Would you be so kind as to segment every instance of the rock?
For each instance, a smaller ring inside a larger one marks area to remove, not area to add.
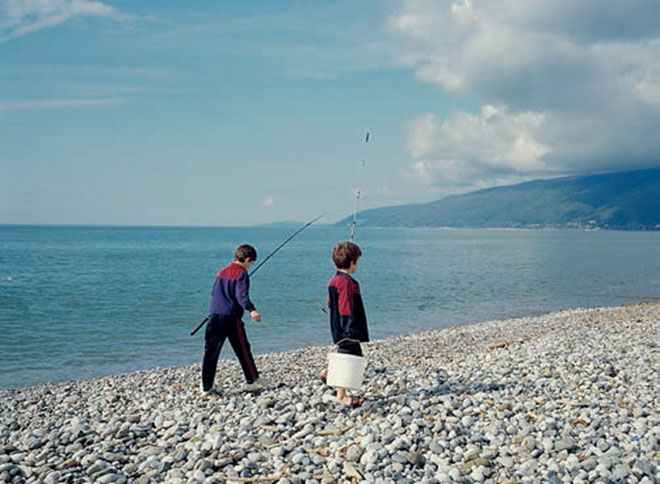
[[[95,480],[100,484],[102,484],[113,483],[118,481],[123,477],[121,476],[113,473],[109,473]]]
[[[409,463],[407,453],[402,452],[400,451],[396,451],[392,456],[392,461],[398,463],[405,464]]]
[[[262,453],[255,452],[252,452],[248,453],[247,458],[249,461],[257,463],[266,460],[266,457],[261,454]]]
[[[482,482],[486,479],[485,478],[484,474],[478,469],[474,469],[470,474],[470,478],[471,478],[473,482]]]
[[[549,471],[547,474],[547,479],[549,484],[562,484],[562,480],[558,476],[557,472],[553,471]]]
[[[434,453],[437,454],[441,454],[444,452],[444,448],[437,439],[434,439],[429,445],[429,450]]]
[[[26,455],[24,452],[13,452],[9,455],[9,459],[15,464],[19,464],[25,459]]]
[[[293,456],[292,461],[293,464],[301,465],[307,458],[306,454],[301,453],[297,453],[297,454]]]
[[[465,461],[469,461],[475,459],[479,456],[480,451],[479,450],[476,446],[469,446],[463,454],[463,458]]]
[[[53,471],[46,476],[45,481],[44,479],[45,484],[55,484],[59,483],[62,476],[62,474],[58,471]]]
[[[269,447],[276,444],[276,440],[266,435],[260,435],[258,438],[259,443],[266,447]]]
[[[96,460],[94,463],[87,468],[87,472],[89,475],[93,475],[98,473],[104,470],[109,466],[108,463],[102,460]]]
[[[560,452],[565,450],[568,451],[575,449],[577,446],[575,440],[569,437],[565,437],[554,443],[554,452]]]
[[[407,462],[414,466],[421,467],[423,467],[426,462],[425,458],[421,453],[417,452],[410,452],[405,455]]]
[[[461,466],[461,471],[465,474],[469,474],[472,468],[480,466],[489,467],[490,465],[490,460],[483,458],[476,458],[466,462],[465,464]]]
[[[345,457],[348,462],[357,462],[359,461],[361,456],[362,456],[363,451],[361,447],[357,445],[350,445],[346,451]]]

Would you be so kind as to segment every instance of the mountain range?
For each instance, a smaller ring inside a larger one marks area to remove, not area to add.
[[[469,227],[548,228],[598,228],[632,230],[660,230],[660,169],[642,170],[536,180],[509,186],[496,187],[459,195],[451,195],[433,202],[390,206],[366,210],[358,213],[358,225],[363,226],[395,227]],[[337,222],[336,226],[345,226],[353,220],[351,216]]]

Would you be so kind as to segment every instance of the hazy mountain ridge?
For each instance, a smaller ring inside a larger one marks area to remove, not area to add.
[[[360,226],[401,227],[492,227],[537,228],[551,227],[564,228],[602,228],[632,230],[660,230],[660,169],[643,170],[539,180],[508,186],[491,188],[460,195],[452,195],[433,202],[376,208],[359,212],[358,221]],[[351,216],[336,223],[341,226],[350,223]]]

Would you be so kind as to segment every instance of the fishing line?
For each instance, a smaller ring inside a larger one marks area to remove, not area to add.
[[[358,167],[358,187],[356,191],[356,195],[355,206],[353,214],[353,218],[350,227],[350,235],[349,239],[352,243],[354,240],[355,234],[355,230],[357,223],[357,214],[359,210],[359,202],[362,196],[362,188],[364,181],[366,169],[366,163],[365,158],[362,158],[359,166]],[[370,138],[370,133],[367,131],[364,142],[365,142],[365,146],[368,145]],[[316,303],[317,307],[322,311],[327,314],[326,310],[320,303]]]
[[[365,158],[362,158],[361,163],[358,169],[360,172],[358,176],[358,187],[356,191],[356,195],[355,206],[353,215],[353,219],[350,226],[350,236],[349,238],[350,242],[354,242],[355,230],[357,223],[357,215],[359,208],[359,202],[362,196],[362,188],[364,180],[366,169],[366,165]],[[371,133],[367,132],[365,138],[365,145],[368,145]]]

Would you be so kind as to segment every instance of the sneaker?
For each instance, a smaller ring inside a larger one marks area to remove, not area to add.
[[[249,392],[253,392],[261,390],[268,386],[269,386],[269,382],[262,377],[259,378],[251,383],[247,383],[245,386],[245,390]]]
[[[208,390],[203,390],[202,388],[202,395],[205,397],[221,396],[221,393],[217,388],[213,387],[212,388]]]

